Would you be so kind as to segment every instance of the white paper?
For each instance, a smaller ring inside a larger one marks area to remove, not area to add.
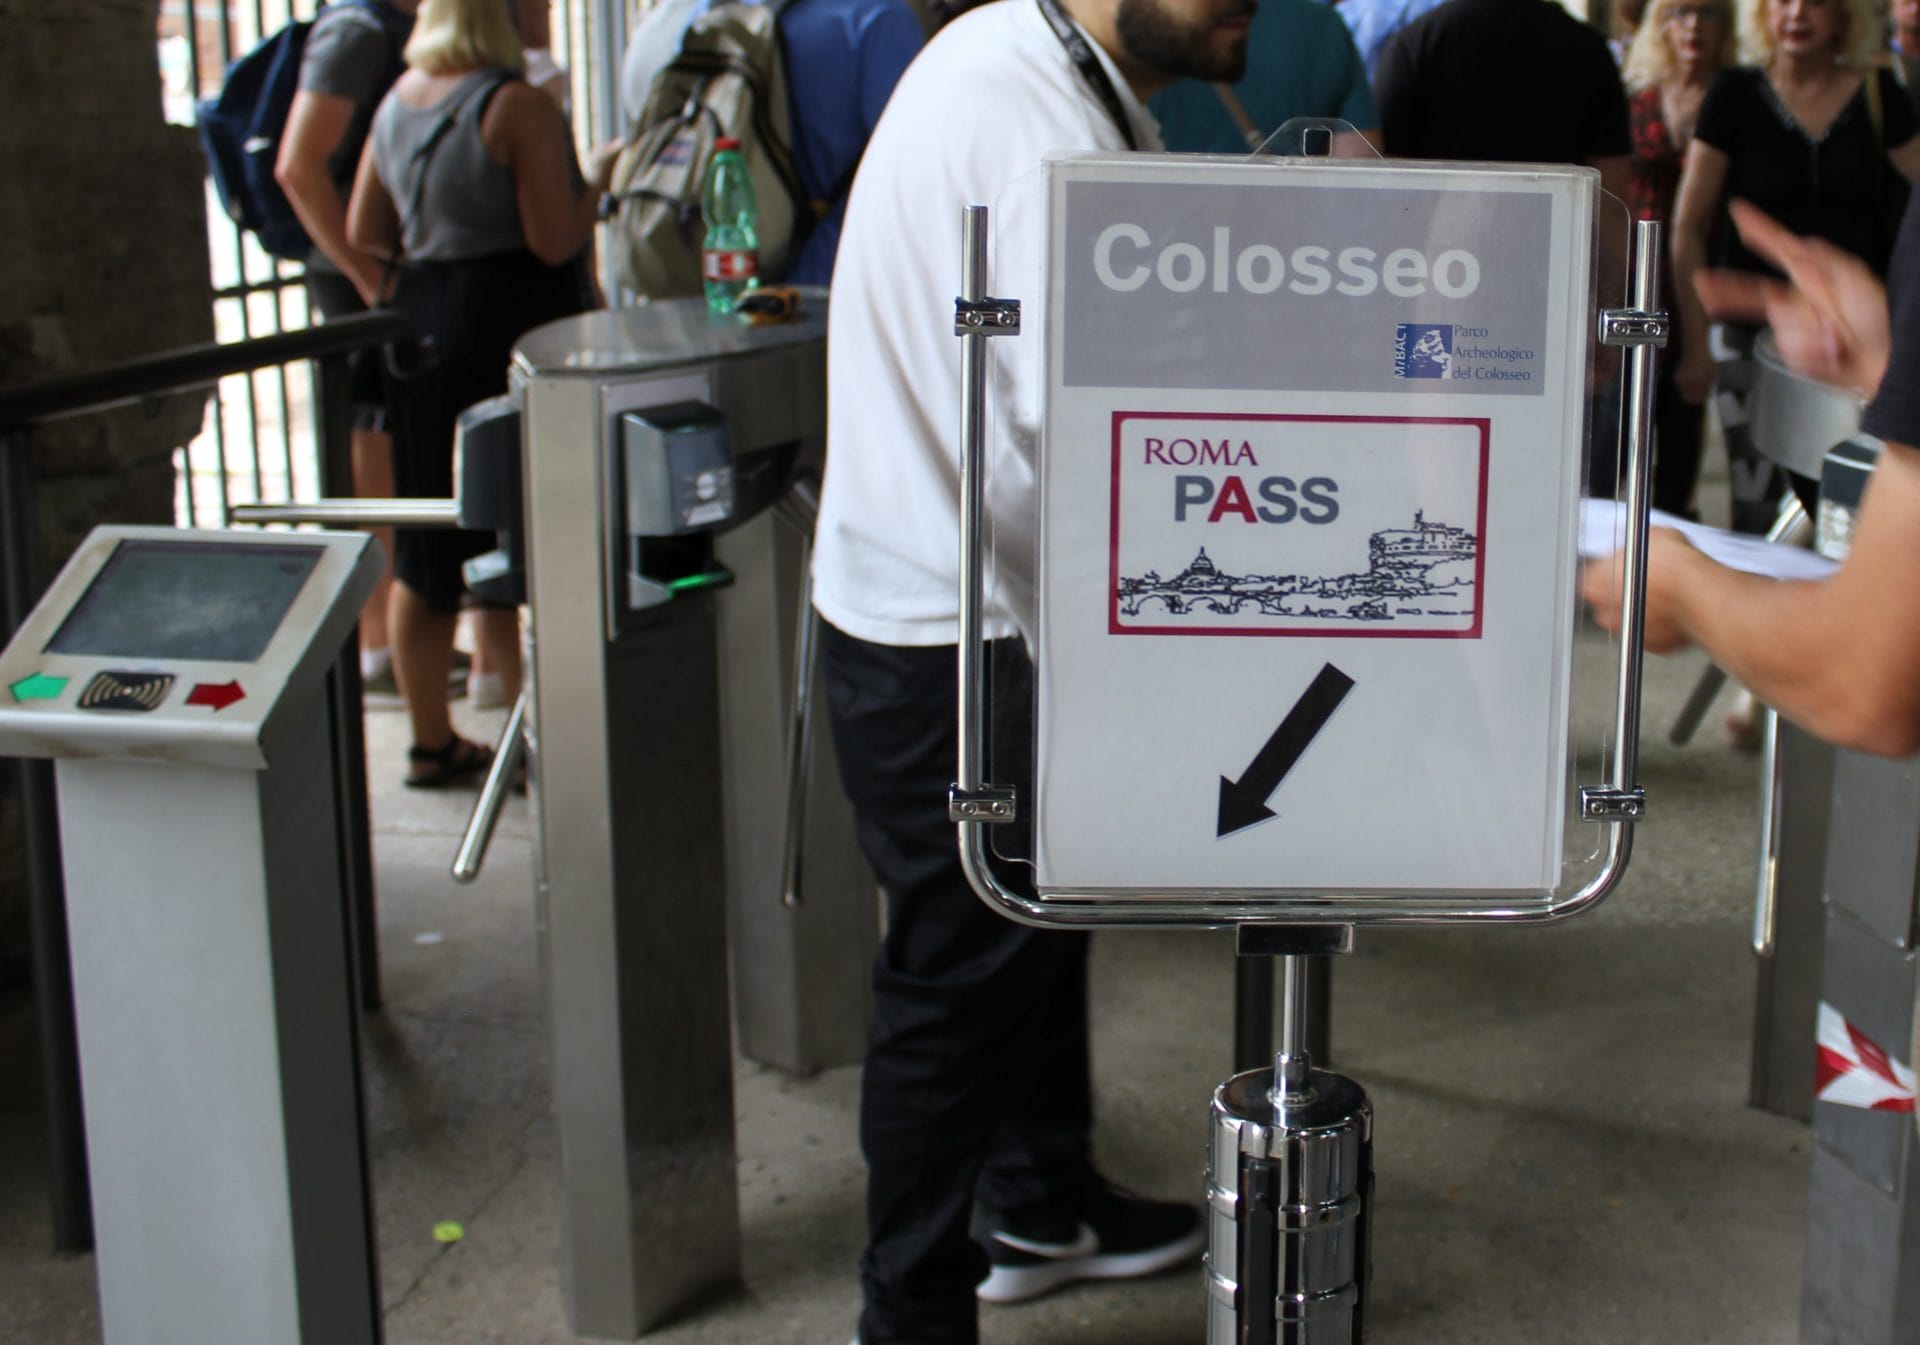
[[[1838,567],[1838,563],[1811,550],[1769,541],[1759,537],[1701,524],[1656,509],[1651,511],[1651,525],[1679,531],[1689,542],[1716,562],[1738,571],[1781,580],[1819,580],[1829,577]],[[1581,503],[1580,554],[1591,560],[1611,555],[1624,544],[1624,506],[1617,501],[1587,499]]]

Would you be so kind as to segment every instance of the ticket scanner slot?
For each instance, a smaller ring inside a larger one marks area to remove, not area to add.
[[[736,519],[734,452],[728,426],[720,411],[702,402],[685,401],[621,413],[617,419],[623,535],[622,573],[615,576],[616,590],[623,584],[627,611],[641,611],[669,601],[681,593],[728,584],[733,575],[714,558],[712,534]]]
[[[616,424],[626,541],[625,583],[629,610],[642,610],[691,591],[730,584],[735,576],[716,556],[713,536],[751,520],[788,491],[802,443],[798,439],[767,445],[741,445],[723,413],[705,402],[683,401],[619,413]]]

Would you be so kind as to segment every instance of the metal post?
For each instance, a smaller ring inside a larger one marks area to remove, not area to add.
[[[1236,1073],[1263,1067],[1274,1057],[1274,979],[1271,961],[1263,956],[1240,956],[1235,960],[1233,1067]],[[1331,1062],[1330,1040],[1332,959],[1323,955],[1304,958],[1305,993],[1307,1002],[1303,1040],[1307,1055],[1325,1066]]]
[[[1312,965],[1351,948],[1352,928],[1241,926],[1238,932],[1242,961],[1278,958],[1280,970],[1279,1048],[1271,1066],[1238,1074],[1216,1090],[1212,1106],[1213,1130],[1209,1153],[1208,1345],[1358,1345],[1364,1338],[1368,1214],[1371,1188],[1371,1108],[1364,1091],[1349,1079],[1312,1066],[1309,1048],[1315,1014]]]
[[[1284,1115],[1290,1107],[1298,1107],[1308,1096],[1308,1077],[1312,1065],[1305,1044],[1305,1026],[1308,1009],[1305,957],[1289,953],[1279,959],[1281,970],[1281,1019],[1280,1046],[1274,1060],[1272,1098],[1277,1111]]]
[[[983,553],[985,409],[987,334],[976,330],[962,336],[962,405],[960,483],[963,516],[974,524],[960,528],[960,562],[963,589],[958,632],[959,687],[984,688],[983,633],[985,558]],[[983,757],[984,695],[959,695],[957,786],[962,793],[977,791],[985,782]],[[987,207],[975,205],[963,208],[962,301],[980,304],[987,298]]]
[[[362,1010],[377,1013],[383,1005],[377,935],[377,913],[365,744],[363,687],[357,637],[348,641],[330,676],[327,693],[331,719],[342,883],[354,948],[354,968]],[[349,385],[345,352],[316,360],[315,385],[320,403],[318,434],[319,494],[326,496],[353,490]]]
[[[1631,790],[1637,777],[1638,733],[1641,680],[1640,660],[1645,607],[1645,559],[1649,541],[1649,512],[1652,483],[1652,422],[1655,393],[1655,343],[1638,343],[1628,349],[1626,420],[1628,434],[1625,488],[1629,507],[1623,560],[1628,581],[1623,590],[1621,609],[1620,670],[1621,693],[1616,707],[1614,784],[1618,790]],[[1642,220],[1635,227],[1632,304],[1640,315],[1657,313],[1659,300],[1661,224]]]
[[[22,759],[16,762],[32,968],[49,1142],[49,1179],[55,1249],[64,1252],[85,1252],[93,1247],[90,1186],[73,1003],[73,993],[54,777],[51,761]],[[30,430],[12,429],[0,436],[0,497],[6,617],[9,636],[19,628],[39,597],[34,469]]]

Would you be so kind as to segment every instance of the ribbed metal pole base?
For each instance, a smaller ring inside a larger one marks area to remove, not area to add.
[[[1273,1070],[1265,1069],[1239,1074],[1218,1088],[1212,1101],[1209,1159],[1208,1345],[1359,1345],[1363,1341],[1368,1257],[1368,1219],[1372,1190],[1372,1111],[1364,1091],[1349,1078],[1318,1070],[1310,1071],[1305,1096],[1278,1108],[1272,1096]]]

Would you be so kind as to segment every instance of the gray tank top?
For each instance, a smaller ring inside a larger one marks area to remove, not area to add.
[[[377,112],[371,134],[375,163],[401,217],[401,238],[405,258],[418,262],[444,262],[472,259],[525,248],[512,172],[489,157],[479,129],[490,94],[511,72],[483,68],[468,75],[436,105],[415,109],[390,93]]]

